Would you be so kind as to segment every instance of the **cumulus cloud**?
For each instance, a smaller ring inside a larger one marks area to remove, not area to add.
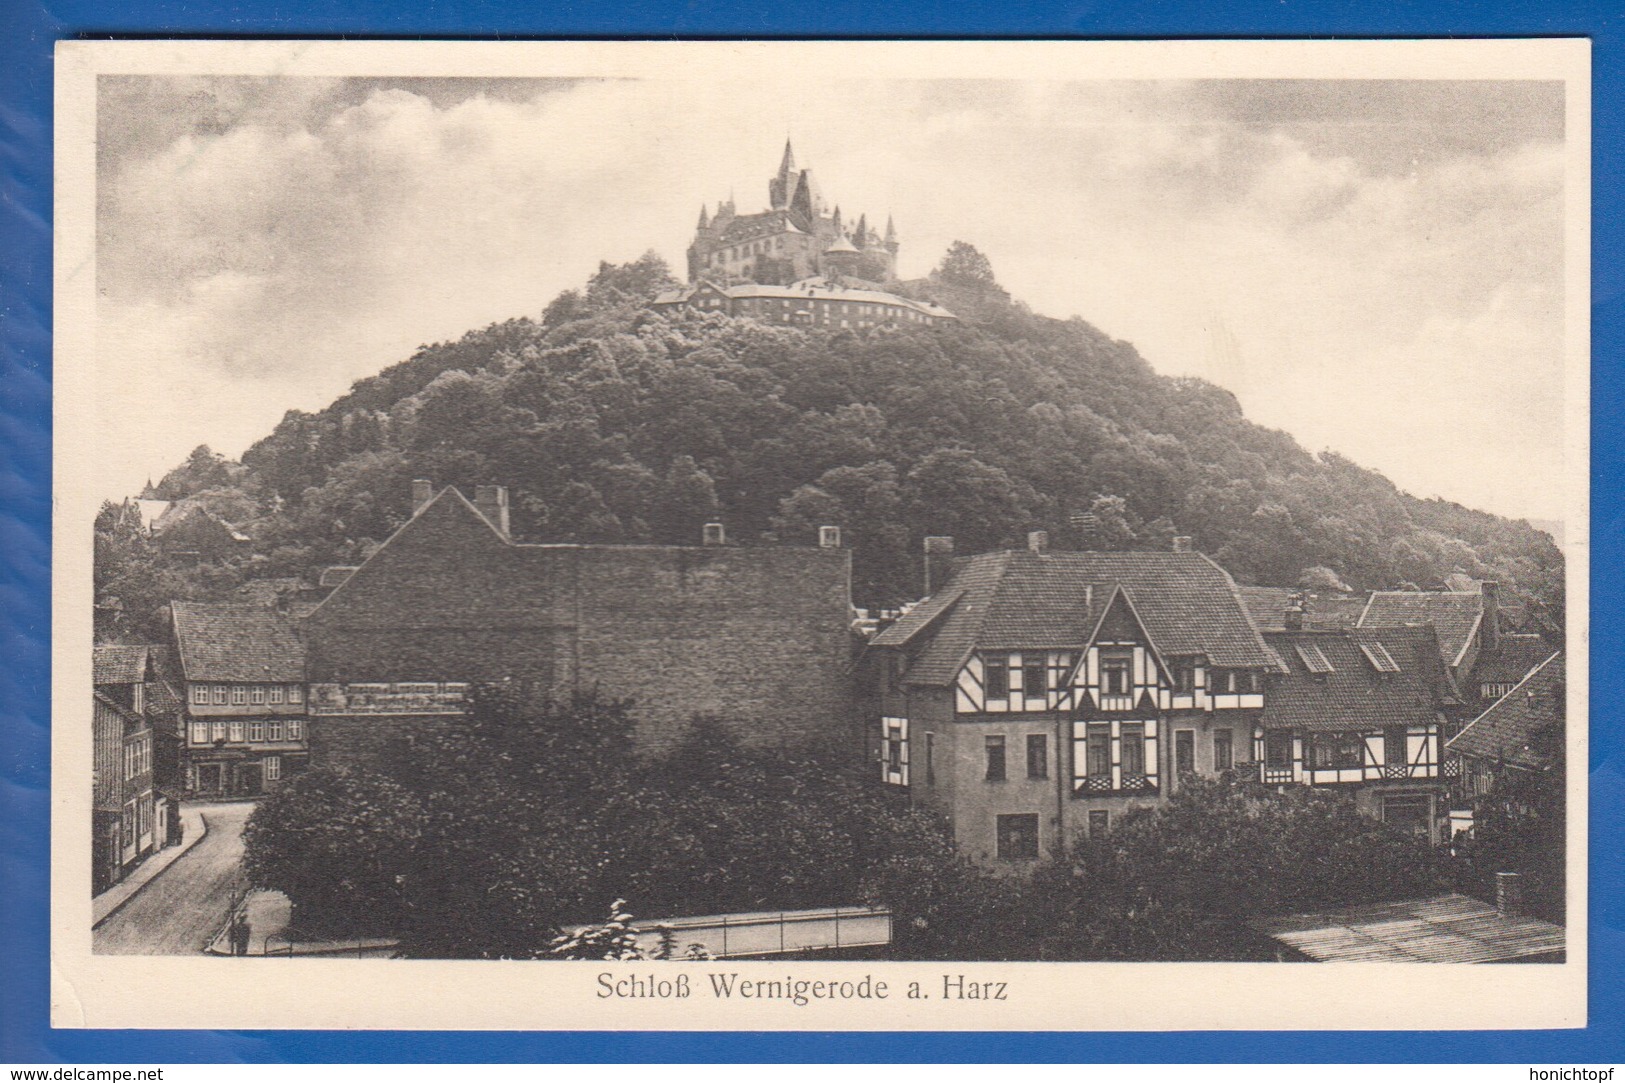
[[[786,130],[847,217],[897,215],[905,274],[923,274],[955,238],[982,247],[1011,291],[1044,313],[1081,316],[1136,345],[1161,372],[1202,374],[1236,391],[1254,418],[1383,470],[1403,486],[1511,513],[1559,517],[1547,478],[1560,470],[1562,98],[1546,84],[1072,83],[854,81],[816,86],[743,84],[711,73],[704,81],[548,81],[115,78],[102,85],[98,202],[99,380],[108,494],[128,492],[203,441],[235,455],[291,408],[313,409],[424,343],[539,309],[560,290],[579,284],[601,259],[629,260],[652,246],[679,267],[699,205],[735,194],[742,211],[760,206]]]

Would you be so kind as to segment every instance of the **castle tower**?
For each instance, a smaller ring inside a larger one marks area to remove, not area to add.
[[[787,138],[780,166],[776,176],[769,180],[770,208],[774,210],[783,210],[788,209],[793,198],[799,177],[790,140]]]

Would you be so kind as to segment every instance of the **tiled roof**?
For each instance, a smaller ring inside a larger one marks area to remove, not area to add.
[[[145,679],[148,667],[149,647],[142,645],[133,646],[121,645],[99,645],[94,648],[93,661],[93,683],[97,685],[142,683]]]
[[[1560,926],[1525,915],[1502,913],[1487,904],[1457,893],[1419,900],[1365,904],[1338,911],[1265,918],[1253,922],[1254,927],[1317,962],[1490,963],[1559,955],[1565,951],[1565,930]]]
[[[256,605],[173,602],[172,606],[176,637],[184,678],[190,681],[259,681],[296,682],[304,680],[304,651],[290,624],[269,608]]]
[[[1262,720],[1265,728],[1331,732],[1367,732],[1391,725],[1432,722],[1451,693],[1450,681],[1439,656],[1435,634],[1429,626],[1374,629],[1270,632],[1263,636],[1283,662],[1286,672],[1269,678]],[[1377,644],[1398,664],[1398,672],[1380,673],[1360,647],[1371,647],[1378,658]],[[1328,673],[1312,674],[1298,648],[1316,647],[1332,668]]]
[[[1082,648],[1118,586],[1124,588],[1157,649],[1165,655],[1206,655],[1214,665],[1274,667],[1274,658],[1253,626],[1228,574],[1206,557],[1192,553],[1006,552],[985,554],[959,561],[947,586],[875,640],[877,646],[899,646],[923,635],[927,640],[909,668],[906,680],[914,684],[944,685],[952,682],[969,654],[976,649],[1006,650]]]
[[[1565,663],[1561,653],[1554,653],[1530,673],[1509,693],[1491,706],[1448,744],[1447,748],[1468,756],[1491,759],[1529,770],[1545,770],[1553,766],[1561,747],[1565,714]]]
[[[1482,649],[1473,671],[1473,680],[1478,683],[1511,683],[1520,681],[1536,667],[1553,654],[1553,649],[1537,634],[1502,634],[1495,649]]]
[[[1356,626],[1368,600],[1365,594],[1316,593],[1306,595],[1306,623],[1310,628],[1351,628]],[[1238,589],[1250,615],[1260,631],[1284,630],[1286,612],[1292,597],[1304,593],[1291,588],[1241,585]]]
[[[1483,595],[1476,592],[1377,591],[1373,593],[1358,623],[1361,628],[1432,624],[1437,632],[1441,654],[1447,665],[1458,665],[1477,629],[1483,612]]]
[[[182,680],[173,648],[166,645],[150,647],[150,655],[154,679],[146,682],[145,705],[147,715],[154,720],[154,724],[171,732],[178,732],[184,716],[184,697],[181,692]]]

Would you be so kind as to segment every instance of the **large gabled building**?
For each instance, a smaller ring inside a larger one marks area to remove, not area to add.
[[[473,503],[452,487],[434,492],[427,480],[414,483],[414,515],[361,566],[353,570],[303,622],[317,731],[316,752],[323,762],[358,762],[383,756],[429,727],[445,726],[463,711],[465,694],[475,682],[519,681],[560,699],[591,692],[635,701],[635,752],[648,756],[680,742],[698,716],[713,716],[753,747],[809,748],[857,745],[849,688],[854,646],[850,597],[850,552],[839,546],[838,530],[825,528],[816,547],[728,545],[720,524],[706,528],[708,544],[694,546],[527,544],[510,537],[506,489],[481,485]]]
[[[1027,551],[989,553],[957,561],[942,588],[874,638],[868,653],[882,779],[950,817],[960,850],[995,867],[1015,867],[1060,850],[1078,831],[1103,832],[1125,811],[1159,802],[1178,790],[1185,776],[1213,776],[1251,758],[1269,675],[1279,667],[1225,570],[1180,541],[1181,551],[1152,553],[1048,552],[1043,534],[1035,534]]]

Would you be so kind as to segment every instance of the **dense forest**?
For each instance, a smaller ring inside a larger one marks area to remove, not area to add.
[[[932,278],[916,286],[966,317],[954,325],[856,330],[785,327],[717,314],[659,315],[647,302],[673,280],[658,256],[600,268],[583,289],[562,293],[537,318],[512,319],[418,351],[314,413],[292,411],[236,464],[201,447],[147,495],[200,504],[248,536],[247,549],[206,569],[175,570],[143,599],[129,570],[144,561],[114,514],[104,515],[98,571],[102,593],[119,593],[136,629],[153,603],[232,592],[246,579],[310,575],[322,565],[358,563],[408,517],[411,478],[456,485],[505,484],[512,493],[515,537],[529,541],[698,543],[702,522],[720,518],[738,544],[814,544],[819,524],[839,524],[854,555],[856,604],[883,607],[918,596],[921,537],[952,534],[962,554],[1021,544],[1027,530],[1047,529],[1056,547],[1162,549],[1181,533],[1243,581],[1279,585],[1345,583],[1353,589],[1436,586],[1453,571],[1495,580],[1561,620],[1563,558],[1549,537],[1528,524],[1401,492],[1382,476],[1332,452],[1309,453],[1285,433],[1248,423],[1232,394],[1200,379],[1160,377],[1134,349],[1082,321],[1040,317],[1006,296],[976,250],[958,244]]]

